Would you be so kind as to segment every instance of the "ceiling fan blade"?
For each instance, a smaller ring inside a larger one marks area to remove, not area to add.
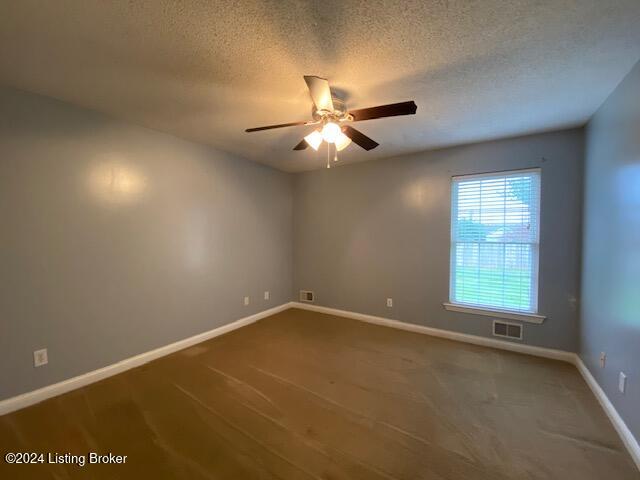
[[[245,132],[253,132],[272,129],[287,127],[304,125],[313,124],[317,122],[302,121],[304,122],[296,122],[281,124],[272,125],[260,127],[250,128],[245,130]]]
[[[353,121],[360,121],[386,117],[415,114],[417,110],[417,106],[414,101],[407,101],[398,103],[366,108],[350,111],[349,114],[353,116]]]
[[[294,150],[303,150],[307,148],[308,148],[309,144],[307,143],[305,139],[301,139],[303,140],[297,144],[293,149]]]
[[[376,148],[379,144],[370,138],[359,131],[349,126],[343,128],[343,133],[348,137],[355,143],[364,149],[368,151]]]
[[[321,110],[333,111],[334,109],[331,93],[328,81],[326,79],[315,76],[303,76],[307,85],[312,99],[318,111]]]

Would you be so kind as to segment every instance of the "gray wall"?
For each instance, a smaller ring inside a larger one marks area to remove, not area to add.
[[[577,351],[577,299],[579,288],[583,139],[583,130],[577,129],[477,144],[299,174],[294,178],[294,296],[301,289],[314,290],[317,304],[396,319],[401,321],[483,336],[491,336],[492,320],[488,317],[445,311],[441,304],[448,300],[450,223],[450,176],[531,167],[542,167],[542,194],[539,311],[549,317],[543,325],[524,325],[524,343],[535,345]],[[386,308],[386,297],[394,298],[394,308]]]
[[[586,147],[583,271],[582,286],[580,353],[583,360],[636,437],[640,440],[640,62],[633,69],[598,111],[587,126]],[[617,387],[619,371],[624,371],[628,377],[626,394],[621,394]],[[607,355],[606,368],[600,369],[599,356],[603,350]]]
[[[0,87],[0,354],[0,399],[61,380],[210,329],[290,300],[291,272],[292,176],[160,133],[127,124],[46,98]],[[32,351],[47,347],[49,352],[49,365],[34,369]],[[244,294],[251,297],[250,307],[243,306]],[[271,291],[270,301],[263,300],[263,290]]]

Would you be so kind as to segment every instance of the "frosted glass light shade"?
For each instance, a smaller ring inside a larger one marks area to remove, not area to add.
[[[317,151],[319,147],[323,140],[323,136],[322,135],[319,131],[315,130],[312,133],[304,137],[305,141],[315,150]]]
[[[344,133],[340,132],[340,133],[336,139],[335,142],[336,147],[337,151],[340,151],[347,147],[352,141],[349,137],[344,134]]]
[[[339,135],[341,134],[341,129],[337,124],[332,122],[328,122],[323,126],[322,131],[322,136],[325,141],[329,143],[334,143]]]

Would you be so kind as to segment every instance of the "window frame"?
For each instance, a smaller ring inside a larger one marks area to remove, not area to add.
[[[451,176],[450,185],[450,213],[449,260],[450,264],[449,281],[449,301],[443,303],[445,310],[504,318],[540,324],[547,318],[539,313],[539,290],[540,250],[541,240],[540,235],[541,213],[542,179],[542,168],[528,168],[487,172],[465,175],[457,175]],[[539,191],[537,197],[537,204],[538,220],[536,224],[537,230],[536,234],[537,240],[534,256],[532,268],[532,285],[531,289],[533,310],[529,311],[504,309],[497,307],[457,302],[453,299],[455,278],[454,233],[454,226],[457,215],[457,195],[454,199],[454,188],[455,183],[476,178],[487,178],[530,173],[536,173],[538,177]]]

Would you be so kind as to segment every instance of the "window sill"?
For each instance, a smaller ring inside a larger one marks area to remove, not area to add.
[[[473,314],[520,321],[536,324],[542,324],[546,318],[546,316],[536,315],[538,314],[514,312],[480,307],[473,307],[445,302],[443,305],[446,310],[450,311]]]

